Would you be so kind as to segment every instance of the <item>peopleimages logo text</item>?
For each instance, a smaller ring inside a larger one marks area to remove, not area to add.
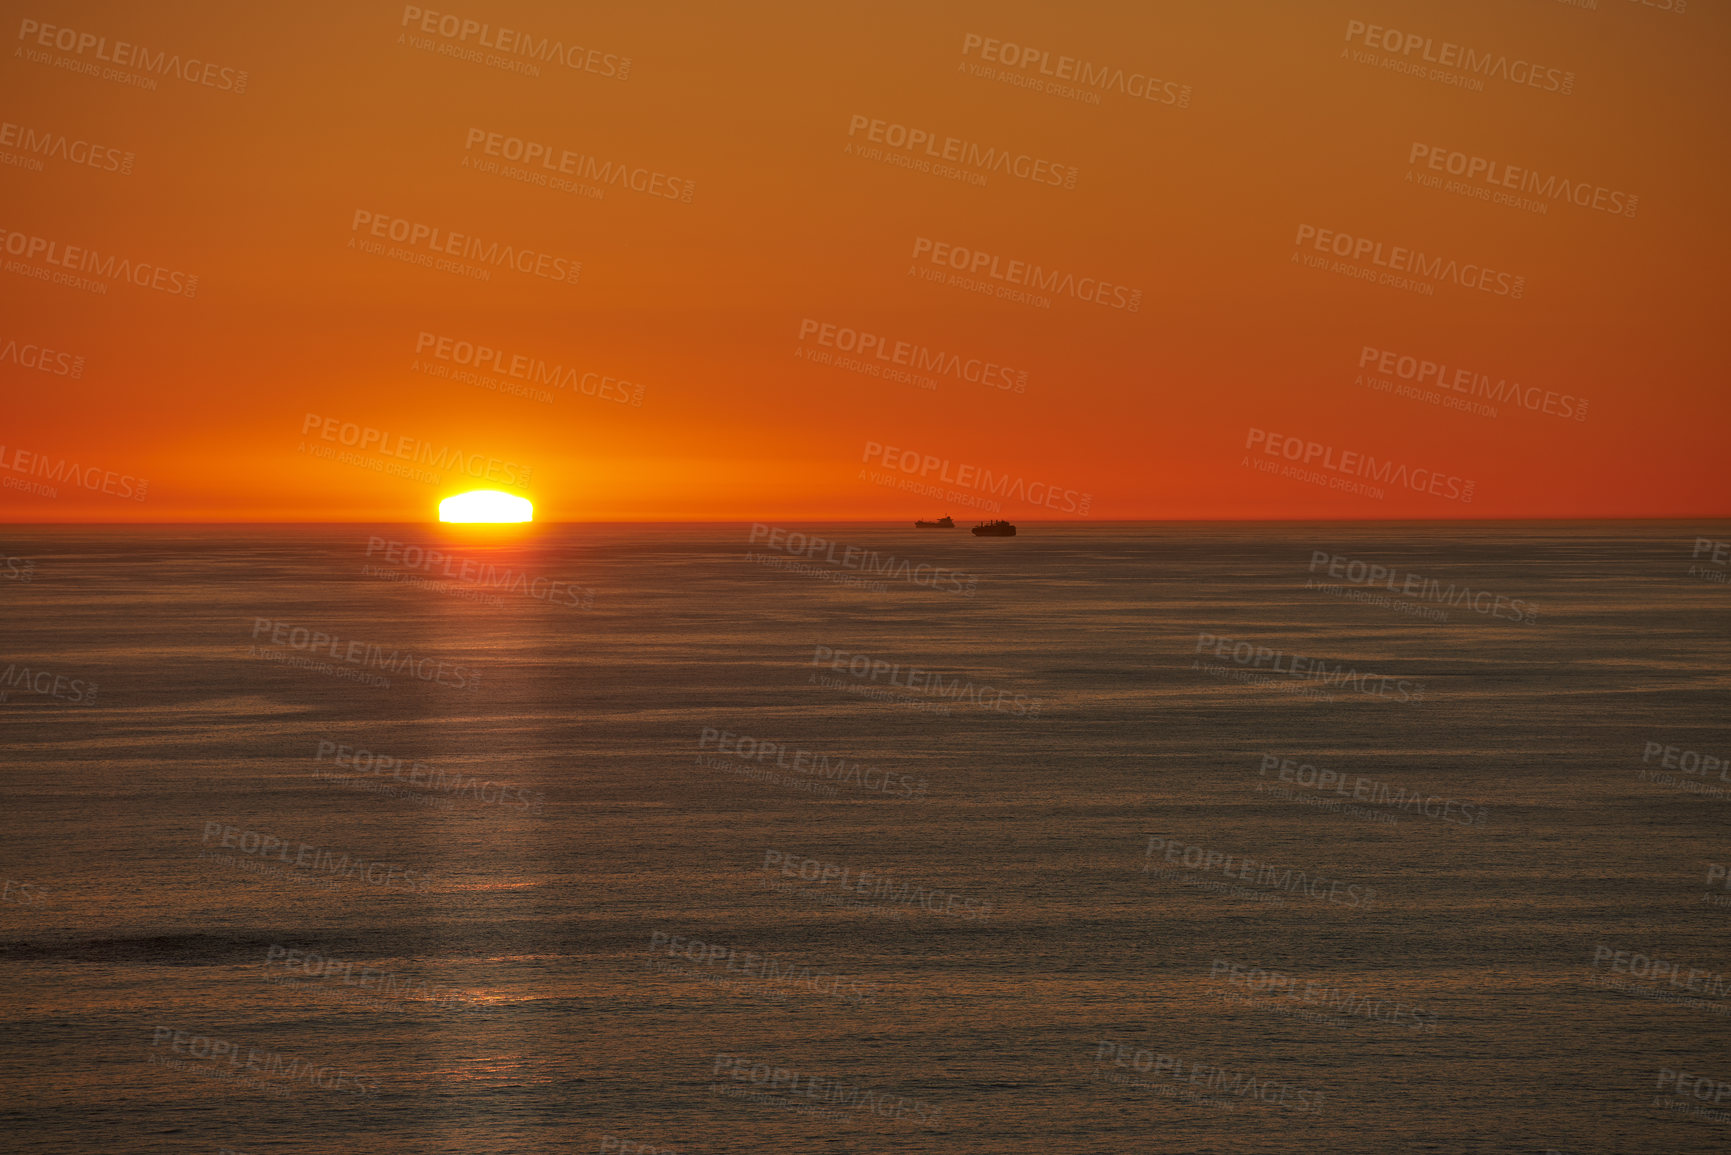
[[[29,666],[11,662],[0,673],[0,701],[4,701],[10,691],[19,689],[77,704],[91,705],[97,701],[98,687],[95,683],[42,669],[33,669]]]
[[[1241,880],[1271,891],[1287,894],[1296,893],[1335,904],[1355,908],[1367,908],[1375,902],[1377,893],[1374,888],[1308,871],[1303,868],[1276,864],[1234,851],[1224,851],[1198,844],[1182,842],[1170,836],[1149,834],[1143,873],[1156,870],[1156,858],[1189,871],[1207,874],[1217,872],[1226,878]]]
[[[595,156],[554,145],[473,127],[468,130],[465,142],[465,154],[472,153],[478,144],[483,155],[522,164],[526,167],[537,166],[546,172],[594,182],[600,186],[614,185],[649,196],[690,203],[696,186],[693,181],[669,176],[659,171],[612,160],[600,161]]]
[[[439,469],[456,471],[478,479],[510,485],[528,484],[532,466],[492,458],[482,453],[471,453],[449,446],[435,446],[432,442],[404,435],[393,436],[389,432],[308,412],[303,418],[302,433],[316,432],[320,439]]]
[[[977,49],[982,60],[1072,83],[1090,90],[1117,91],[1128,96],[1179,107],[1188,107],[1192,90],[1190,85],[1166,80],[1138,71],[1130,71],[1060,54],[1054,62],[1051,52],[1037,47],[989,38],[977,33],[969,33],[964,36],[962,54],[965,58]]]
[[[372,535],[368,541],[366,556],[382,555],[384,560],[403,567],[403,571],[379,571],[386,574],[397,572],[417,572],[456,580],[478,591],[524,595],[550,604],[578,608],[592,608],[594,590],[569,582],[496,565],[491,561],[479,561],[433,548]]]
[[[1071,296],[1076,299],[1131,312],[1139,311],[1144,291],[1092,277],[1077,278],[1075,274],[1028,261],[917,236],[911,258],[917,262],[923,257],[932,264],[976,276],[981,276],[1038,291]]]
[[[1079,169],[1044,159],[950,136],[939,137],[937,131],[889,122],[855,113],[851,118],[848,133],[850,138],[863,131],[867,141],[988,172],[997,172],[1038,183],[1074,189]]]
[[[1474,481],[1420,467],[1411,469],[1404,463],[1398,464],[1386,458],[1379,463],[1374,455],[1353,450],[1341,451],[1330,445],[1251,427],[1247,430],[1246,450],[1260,447],[1264,454],[1354,477],[1359,477],[1447,499],[1471,502],[1476,485]]]
[[[131,174],[134,152],[82,139],[73,139],[64,133],[45,129],[40,131],[29,126],[9,122],[0,122],[0,148],[18,148],[31,158],[56,158],[76,166],[87,166],[98,170],[126,175]]]
[[[217,1072],[223,1079],[236,1076],[286,1090],[301,1082],[323,1090],[348,1091],[359,1096],[376,1096],[381,1086],[376,1079],[327,1064],[317,1064],[282,1052],[268,1051],[218,1038],[197,1034],[171,1026],[153,1026],[150,1059],[152,1064],[178,1069],[189,1066],[185,1060],[167,1058],[155,1049],[167,1045],[169,1055],[181,1055],[209,1065],[200,1069]],[[219,1062],[226,1057],[226,1068]]]
[[[22,368],[77,379],[82,377],[86,358],[64,351],[59,351],[34,343],[21,344],[15,339],[8,339],[0,347],[0,364],[11,362]]]
[[[179,53],[170,54],[167,50],[152,51],[144,46],[117,39],[111,46],[107,37],[25,18],[21,20],[18,39],[81,57],[88,52],[96,60],[161,76],[172,75],[188,83],[238,94],[245,93],[249,72],[190,57],[183,60]]]
[[[942,672],[911,665],[907,666],[861,653],[816,645],[811,665],[815,667],[827,665],[830,670],[873,684],[881,682],[895,688],[916,691],[941,699],[966,700],[981,708],[1020,716],[1039,717],[1045,700],[995,688],[987,683],[976,686],[971,676],[955,675],[946,680]]]
[[[1099,1042],[1094,1055],[1097,1073],[1110,1062],[1112,1066],[1171,1080],[1173,1086],[1189,1091],[1201,1088],[1214,1092],[1220,1105],[1237,1105],[1233,1101],[1218,1097],[1229,1093],[1236,1101],[1279,1106],[1310,1113],[1320,1113],[1325,1096],[1321,1091],[1290,1082],[1228,1069],[1209,1062],[1188,1060],[1181,1057],[1118,1043],[1104,1037]],[[1149,1081],[1138,1085],[1146,1087],[1166,1086]]]
[[[1632,218],[1636,213],[1639,199],[1637,195],[1553,174],[1544,178],[1535,170],[1449,149],[1444,146],[1412,142],[1408,164],[1417,165],[1421,160],[1428,169],[1499,189],[1510,189],[1551,200],[1562,199],[1574,205]]]
[[[369,859],[329,847],[229,824],[213,819],[204,822],[201,843],[208,846],[214,839],[221,848],[235,850],[257,861],[271,860],[321,876],[345,879],[354,877],[385,890],[396,889],[412,893],[427,893],[432,880],[426,872],[410,868],[401,863]]]
[[[892,339],[882,335],[806,317],[801,320],[799,335],[801,342],[813,338],[818,345],[863,357],[872,356],[878,360],[928,373],[940,374],[1018,394],[1026,392],[1028,371],[1015,369],[988,359],[935,350],[916,342]]]
[[[1409,572],[1403,574],[1396,568],[1313,549],[1309,569],[1312,574],[1324,566],[1327,576],[1354,586],[1384,588],[1390,592],[1415,600],[1465,608],[1489,617],[1530,624],[1538,621],[1538,610],[1532,602],[1521,599],[1512,599],[1483,590],[1474,591],[1468,584],[1457,585],[1451,580],[1445,589],[1440,580]]]
[[[0,470],[49,480],[60,484],[71,483],[90,491],[140,501],[146,500],[149,482],[130,474],[123,475],[96,465],[83,466],[75,461],[69,463],[64,457],[53,459],[41,452],[12,447],[10,456],[6,444],[0,443]],[[49,496],[58,496],[55,490]]]
[[[574,365],[567,367],[562,361],[551,365],[542,357],[493,347],[484,343],[420,330],[416,339],[415,353],[478,372],[492,372],[511,380],[565,389],[601,400],[641,407],[645,386]]]
[[[754,523],[748,541],[791,556],[802,556],[813,560],[821,558],[831,566],[856,570],[871,576],[960,593],[968,597],[973,597],[978,580],[976,575],[928,563],[918,563],[858,546],[851,546],[818,536]],[[837,555],[837,546],[843,546],[841,554]]]
[[[936,471],[937,481],[964,489],[1020,500],[1035,505],[1087,516],[1092,499],[1092,495],[1038,481],[1028,482],[1023,478],[969,464],[954,466],[950,460],[910,449],[905,450],[875,441],[867,441],[861,461],[869,464],[875,461],[907,475],[929,480]]]
[[[767,761],[779,768],[836,784],[851,784],[868,792],[908,798],[923,798],[927,791],[927,781],[905,773],[898,774],[839,755],[832,759],[830,755],[712,727],[704,727],[700,733],[699,750],[713,749],[732,758],[761,765]]]
[[[105,281],[126,283],[189,299],[196,298],[199,280],[197,275],[111,253],[105,257],[99,250],[0,227],[0,247],[6,255],[20,258],[24,261],[40,261],[51,267],[94,276],[103,280],[77,284],[82,289],[106,293]]]
[[[414,6],[404,6],[400,25],[430,36],[437,35],[460,49],[472,40],[476,46],[514,57],[545,63],[555,61],[572,71],[585,71],[607,79],[628,80],[632,61],[630,57],[601,51],[523,30],[503,26],[495,27],[486,22]]]
[[[255,618],[251,636],[256,639],[265,634],[273,644],[324,656],[358,667],[379,669],[398,674],[407,673],[419,680],[462,689],[474,689],[480,678],[480,671],[464,664],[428,657],[417,658],[413,652],[393,648],[387,655],[382,646],[354,639],[345,643],[335,634],[278,620]]]
[[[1372,265],[1436,282],[1444,281],[1515,300],[1523,298],[1526,276],[1501,272],[1473,262],[1463,264],[1454,259],[1428,255],[1422,250],[1400,245],[1389,245],[1371,238],[1300,223],[1293,244],[1302,248],[1307,241],[1318,252],[1353,261],[1369,258]]]
[[[1499,78],[1508,82],[1564,95],[1572,95],[1575,73],[1517,58],[1511,61],[1506,54],[1478,50],[1448,41],[1436,42],[1432,37],[1417,33],[1404,33],[1400,30],[1358,20],[1348,20],[1345,33],[1345,41],[1359,40],[1365,47],[1409,58],[1416,52],[1422,62],[1460,70],[1485,78]]]
[[[983,920],[993,912],[993,900],[961,895],[953,890],[904,880],[881,872],[857,870],[851,865],[828,862],[766,847],[761,870],[777,870],[783,877],[817,884],[820,888],[832,886],[851,897],[874,903],[918,907],[929,912],[969,920]]]
[[[1482,825],[1486,820],[1486,812],[1482,806],[1439,795],[1431,794],[1359,775],[1349,778],[1345,772],[1311,765],[1271,754],[1262,754],[1256,773],[1265,778],[1272,769],[1280,781],[1335,794],[1340,797],[1387,807],[1400,812],[1414,812],[1463,826]]]
[[[546,794],[456,771],[448,771],[417,760],[407,760],[324,739],[319,741],[314,760],[322,763],[329,754],[334,765],[344,768],[347,777],[380,779],[387,777],[416,786],[423,786],[434,792],[460,797],[466,794],[476,801],[510,807],[529,813],[540,814]]]
[[[1493,382],[1489,375],[1457,366],[1452,369],[1446,362],[1365,345],[1361,349],[1359,368],[1373,367],[1378,372],[1421,385],[1429,383],[1442,390],[1469,395],[1504,404],[1514,404],[1531,411],[1584,422],[1590,405],[1588,399],[1509,381],[1506,377]]]
[[[1283,674],[1296,679],[1316,681],[1324,685],[1349,687],[1357,692],[1386,698],[1397,697],[1400,702],[1423,702],[1426,694],[1425,683],[1357,669],[1355,665],[1342,661],[1331,665],[1327,659],[1314,658],[1230,637],[1199,631],[1194,653],[1211,652],[1214,657],[1230,661],[1248,670]],[[1200,667],[1200,659],[1193,659],[1192,669]]]
[[[723,1053],[715,1056],[713,1075],[751,1084],[764,1096],[786,1096],[786,1101],[809,1100],[809,1105],[827,1112],[823,1117],[839,1118],[841,1109],[858,1110],[887,1119],[899,1120],[906,1116],[923,1126],[936,1126],[944,1108],[926,1101],[884,1091],[839,1076],[817,1075],[776,1062],[757,1061],[748,1056]]]
[[[430,253],[470,260],[495,267],[507,267],[521,273],[563,283],[577,283],[582,269],[582,262],[525,247],[484,241],[479,237],[363,209],[355,209],[350,232],[360,232],[364,225],[368,236],[426,249]]]

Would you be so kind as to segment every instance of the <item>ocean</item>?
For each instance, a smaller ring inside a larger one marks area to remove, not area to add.
[[[1702,1152],[1731,1150],[1731,721],[1726,710],[1731,591],[1710,547],[1731,525],[1623,523],[1025,524],[1012,540],[874,524],[549,525],[490,539],[419,526],[8,527],[0,537],[0,980],[0,1146],[15,1152]]]

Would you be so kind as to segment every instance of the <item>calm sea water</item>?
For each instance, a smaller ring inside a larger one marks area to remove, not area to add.
[[[1731,527],[1621,524],[1477,526],[1026,525],[1013,541],[872,525],[787,526],[795,539],[738,526],[546,526],[517,541],[462,544],[417,526],[11,529],[0,543],[0,843],[0,1088],[5,1149],[66,1152],[1281,1152],[1707,1152],[1730,1148],[1731,1017],[1731,776],[1704,759],[1731,757],[1727,688],[1731,586],[1692,546]]]

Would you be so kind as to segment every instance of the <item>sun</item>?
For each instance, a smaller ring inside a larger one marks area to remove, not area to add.
[[[530,501],[518,496],[495,490],[476,490],[446,498],[439,503],[439,521],[447,523],[520,523],[533,521],[533,508]]]

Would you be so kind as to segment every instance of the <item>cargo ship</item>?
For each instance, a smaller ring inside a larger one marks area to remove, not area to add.
[[[935,521],[916,520],[914,524],[915,528],[955,528],[953,519],[947,515]]]
[[[1016,536],[1017,530],[1013,524],[1003,520],[996,520],[974,526],[971,532],[976,536]]]

